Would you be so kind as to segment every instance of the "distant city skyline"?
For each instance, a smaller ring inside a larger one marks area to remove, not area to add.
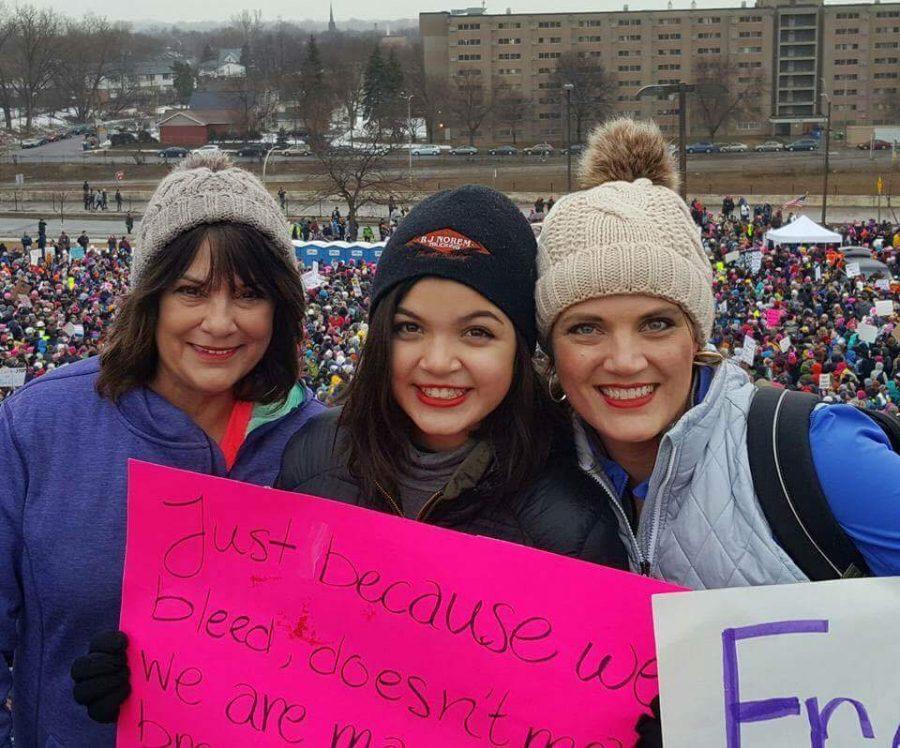
[[[89,12],[116,20],[130,21],[137,25],[152,23],[192,22],[205,23],[225,23],[233,16],[248,8],[262,10],[264,20],[273,21],[280,17],[285,20],[301,22],[305,20],[327,24],[329,15],[329,5],[327,1],[314,6],[306,5],[301,12],[294,0],[268,0],[264,2],[248,3],[244,0],[218,0],[215,17],[210,16],[209,3],[204,0],[145,0],[136,8],[127,4],[115,4],[98,9],[93,0],[69,0],[64,4],[43,0],[31,0],[37,7],[51,7],[68,15],[78,16]],[[378,21],[380,25],[400,23],[406,26],[417,22],[419,12],[446,11],[480,5],[476,0],[395,0],[390,7],[395,20],[383,18],[384,6],[364,0],[338,0],[334,5],[335,19],[339,28],[352,19],[368,24]],[[517,0],[513,2],[493,1],[485,5],[488,13],[504,13],[508,7],[513,13],[603,11],[622,10],[622,0],[567,0],[563,6],[549,9],[545,0]],[[666,8],[666,0],[631,0],[626,4],[633,10]],[[697,0],[697,7],[739,7],[739,0]],[[691,0],[673,0],[673,9],[689,9]]]

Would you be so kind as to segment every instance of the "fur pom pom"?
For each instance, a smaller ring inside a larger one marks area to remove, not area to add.
[[[640,178],[646,178],[655,184],[677,190],[679,180],[674,162],[665,139],[655,123],[623,118],[616,118],[596,127],[590,135],[588,147],[581,159],[579,166],[579,181],[582,188],[587,189],[610,181],[623,181],[632,182]]]
[[[206,168],[213,172],[223,171],[232,167],[233,165],[227,152],[221,151],[201,151],[196,153],[192,153],[179,164],[177,169],[182,170],[189,170],[202,168]]]

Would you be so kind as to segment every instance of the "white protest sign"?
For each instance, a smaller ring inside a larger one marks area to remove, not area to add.
[[[75,328],[74,323],[68,322],[63,328],[63,332],[70,337],[74,334]]]
[[[861,341],[868,343],[874,343],[878,333],[878,328],[872,325],[861,323],[857,328],[857,333]]]
[[[889,299],[887,300],[879,300],[875,302],[875,312],[877,316],[887,317],[893,315],[893,301]]]
[[[779,347],[782,353],[787,353],[790,348],[791,344],[791,338],[788,336],[786,336],[779,341]]]
[[[761,267],[762,263],[762,253],[758,251],[755,251],[750,254],[750,268],[752,273],[758,273]]]
[[[656,595],[653,599],[665,748],[776,748],[872,746],[876,748],[896,746],[900,719],[900,646],[896,645],[898,611],[900,607],[900,578],[859,579]]]
[[[739,357],[739,360],[743,361],[749,365],[753,364],[756,352],[757,346],[755,339],[748,335],[745,335],[742,348],[742,351]]]
[[[0,387],[18,387],[25,384],[26,367],[20,367],[12,368],[4,367],[0,369]]]
[[[728,303],[725,299],[719,303],[717,308],[719,313],[727,313],[728,309]]]
[[[84,338],[84,328],[83,324],[74,325],[74,334],[77,338],[79,336]]]
[[[822,271],[820,266],[816,266],[815,270],[815,274],[814,276],[816,281],[822,280],[821,279],[822,275]]]
[[[316,271],[312,270],[302,274],[301,279],[305,290],[309,291],[318,287],[321,285],[321,278]]]
[[[740,259],[740,251],[733,251],[725,254],[724,258],[724,262],[728,264],[734,263]]]
[[[42,259],[42,253],[40,249],[29,250],[30,263],[33,265],[39,265]]]
[[[819,375],[819,379],[818,384],[819,389],[825,390],[830,389],[832,384],[831,377],[831,373],[824,373]]]
[[[848,277],[852,277],[859,276],[861,273],[860,267],[858,262],[852,262],[847,264],[846,268],[846,272]]]
[[[885,278],[883,279],[879,279],[875,281],[875,287],[882,290],[890,290],[890,280]]]

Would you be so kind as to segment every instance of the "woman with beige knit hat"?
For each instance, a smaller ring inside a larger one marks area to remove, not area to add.
[[[571,405],[579,464],[596,481],[598,500],[612,503],[633,570],[697,589],[784,583],[865,573],[888,575],[900,574],[900,461],[887,434],[863,413],[846,405],[824,406],[799,393],[757,390],[741,368],[706,348],[714,317],[711,268],[688,208],[676,192],[677,181],[665,141],[655,125],[619,119],[596,129],[581,164],[582,190],[563,197],[546,218],[539,240],[536,297],[539,334],[551,361],[548,384],[553,398]],[[805,502],[822,497],[811,518],[793,503],[792,478],[799,476]],[[768,431],[755,427],[765,415]]]

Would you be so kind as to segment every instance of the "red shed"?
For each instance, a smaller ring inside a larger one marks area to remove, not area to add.
[[[182,146],[197,147],[208,143],[215,138],[221,139],[227,137],[242,137],[246,128],[241,125],[241,118],[238,112],[226,110],[178,110],[167,114],[159,123],[160,143],[164,146]]]

